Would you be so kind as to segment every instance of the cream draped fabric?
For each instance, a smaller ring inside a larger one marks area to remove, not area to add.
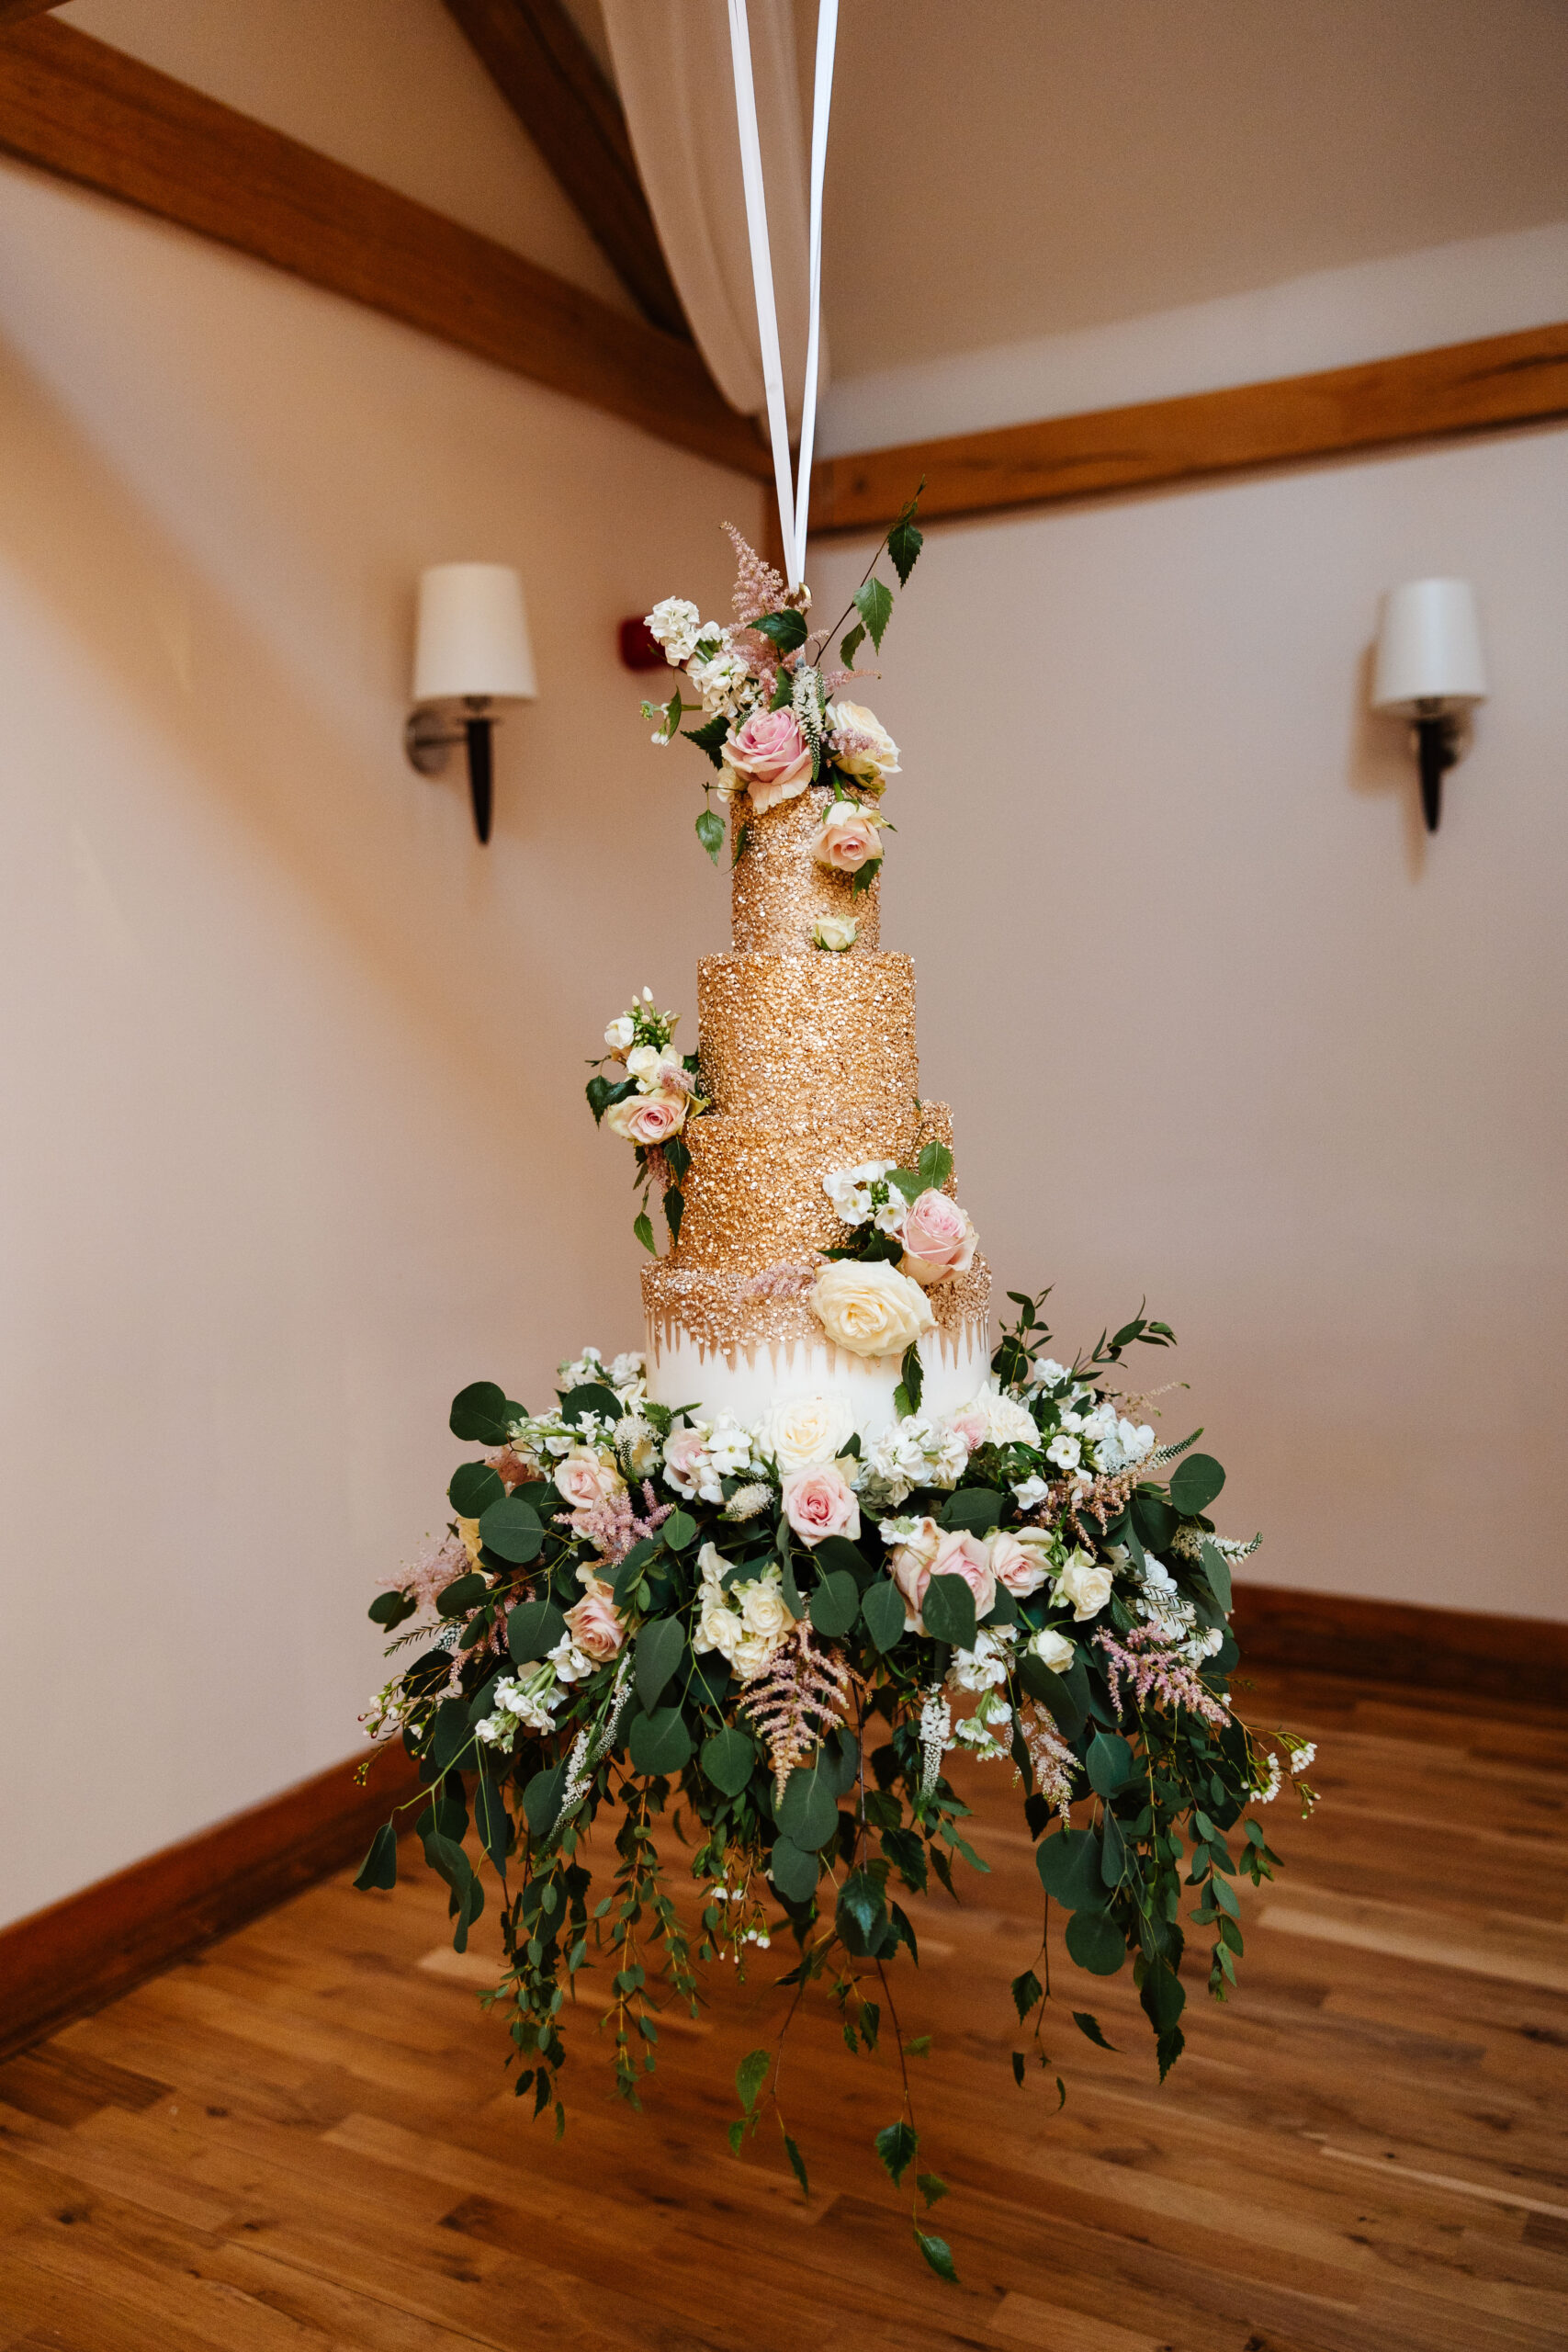
[[[616,76],[637,160],[669,266],[705,361],[725,398],[742,413],[761,414],[765,405],[743,189],[726,0],[601,0]],[[806,357],[809,291],[807,153],[803,123],[792,0],[749,0],[753,66],[784,372],[792,433],[798,428]],[[821,380],[829,374],[824,344]]]

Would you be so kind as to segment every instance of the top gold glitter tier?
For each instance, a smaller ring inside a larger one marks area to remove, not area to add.
[[[879,880],[855,892],[852,877],[819,865],[810,852],[832,792],[818,785],[760,815],[750,813],[747,800],[735,802],[731,823],[740,825],[743,846],[734,863],[732,877],[732,934],[735,950],[749,953],[821,956],[812,942],[815,926],[824,916],[854,920],[858,926],[856,944],[846,953],[855,956],[874,951],[879,944]]]

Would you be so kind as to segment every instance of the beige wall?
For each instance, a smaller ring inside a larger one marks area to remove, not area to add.
[[[696,786],[649,747],[613,626],[676,585],[720,603],[730,573],[720,519],[754,520],[756,490],[620,424],[162,225],[8,167],[0,180],[0,695],[6,715],[0,808],[0,1000],[5,1005],[3,1188],[6,1696],[0,1713],[0,1917],[20,1914],[344,1756],[381,1666],[366,1600],[435,1521],[453,1455],[445,1410],[457,1385],[487,1375],[541,1398],[558,1358],[585,1343],[636,1344],[636,1246],[623,1155],[592,1128],[581,1088],[604,1020],[640,983],[691,1009],[695,953],[723,937],[727,892],[692,837]],[[412,584],[421,565],[454,557],[515,561],[530,595],[542,698],[502,730],[495,842],[477,849],[459,779],[423,781],[400,756]]]
[[[1568,431],[1549,430],[1047,515],[935,529],[886,639],[884,684],[869,691],[905,747],[884,890],[884,938],[919,957],[923,1084],[955,1103],[960,1184],[1002,1287],[1055,1283],[1055,1322],[1070,1348],[1149,1301],[1181,1337],[1175,1359],[1145,1358],[1143,1378],[1192,1383],[1162,1404],[1170,1435],[1196,1427],[1231,1472],[1221,1524],[1269,1537],[1250,1572],[1274,1582],[1529,1615],[1567,1614],[1556,1483],[1568,1397],[1564,1374],[1567,939],[1561,906],[1568,854]],[[1434,842],[1424,842],[1402,731],[1364,715],[1364,659],[1382,588],[1435,571],[1471,577],[1483,604],[1494,685]],[[813,563],[817,598],[829,613],[857,579],[867,550],[840,547]]]

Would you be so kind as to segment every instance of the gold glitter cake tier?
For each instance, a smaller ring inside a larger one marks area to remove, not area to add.
[[[827,786],[809,786],[795,797],[757,816],[745,799],[736,802],[731,822],[742,826],[742,844],[732,873],[732,937],[736,950],[831,960],[812,944],[815,925],[825,917],[853,920],[857,925],[856,943],[846,954],[858,956],[874,951],[879,944],[879,885],[875,879],[857,893],[851,877],[817,863],[810,851],[832,794]]]
[[[948,1105],[909,1102],[882,1111],[836,1110],[761,1120],[706,1114],[692,1122],[686,1132],[693,1160],[683,1184],[684,1208],[671,1262],[683,1269],[717,1271],[744,1278],[784,1264],[814,1266],[818,1252],[843,1241],[846,1230],[822,1187],[825,1176],[874,1159],[911,1166],[925,1140],[951,1143],[952,1125]]]
[[[858,1112],[907,1110],[918,1093],[914,970],[911,959],[902,955],[740,953],[701,958],[698,967],[698,1015],[704,1088],[717,1113],[776,1120],[808,1114],[825,1105]]]
[[[668,1346],[683,1335],[705,1353],[728,1356],[799,1340],[826,1346],[826,1337],[804,1291],[792,1295],[754,1295],[734,1273],[693,1269],[671,1257],[646,1267],[641,1275],[644,1309],[654,1346]],[[991,1284],[989,1268],[977,1257],[969,1271],[932,1288],[927,1295],[936,1324],[937,1355],[956,1356],[960,1347],[985,1343]],[[863,1366],[865,1359],[845,1358],[846,1366]]]

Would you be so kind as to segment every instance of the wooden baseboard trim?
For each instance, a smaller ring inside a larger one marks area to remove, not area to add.
[[[1245,1664],[1295,1669],[1568,1708],[1568,1623],[1517,1618],[1239,1582],[1235,1585],[1234,1624]]]
[[[398,1747],[380,1756],[363,1787],[353,1777],[361,1758],[351,1758],[0,1931],[0,2060],[32,2044],[76,2017],[96,2010],[196,1950],[229,1933],[363,1854],[377,1826],[418,1786],[414,1768]]]

